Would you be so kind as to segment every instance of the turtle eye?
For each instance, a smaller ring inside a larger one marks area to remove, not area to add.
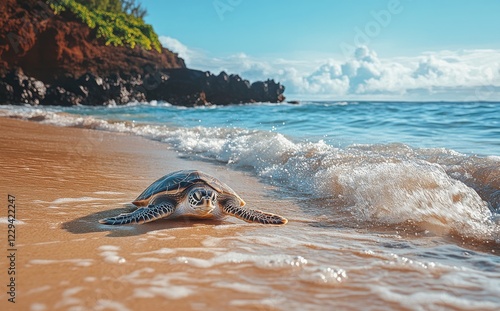
[[[201,193],[199,191],[195,191],[197,192],[193,192],[195,193],[193,194],[195,199],[198,201],[200,201],[202,197]]]

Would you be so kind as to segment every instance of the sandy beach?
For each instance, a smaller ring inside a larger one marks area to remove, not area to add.
[[[218,176],[229,184],[245,198],[248,204],[262,205],[265,191],[254,178],[246,177],[242,184],[239,174],[205,163],[182,160],[163,144],[132,136],[72,128],[60,128],[20,120],[0,118],[0,161],[3,175],[0,190],[4,199],[2,214],[2,241],[7,235],[7,196],[14,196],[16,209],[15,234],[15,304],[8,303],[5,291],[0,294],[1,310],[125,310],[152,309],[147,307],[190,308],[191,299],[180,299],[191,295],[189,288],[172,286],[171,290],[160,293],[144,290],[143,299],[127,300],[138,289],[120,279],[130,273],[147,274],[151,277],[155,272],[183,273],[163,262],[145,258],[130,265],[129,256],[139,257],[157,250],[172,254],[207,257],[199,248],[207,237],[233,236],[246,228],[261,227],[230,218],[223,221],[194,221],[187,219],[160,221],[141,226],[110,227],[98,224],[99,219],[132,209],[129,202],[153,181],[164,174],[175,170],[201,168],[208,173]],[[221,301],[198,295],[197,301],[210,303],[215,308]],[[7,266],[2,259],[2,283],[8,284]],[[4,258],[9,254],[4,246]],[[140,275],[128,275],[133,279]],[[266,230],[280,230],[276,227]]]

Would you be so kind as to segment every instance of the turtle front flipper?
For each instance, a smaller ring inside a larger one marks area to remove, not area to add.
[[[103,219],[98,222],[109,225],[119,225],[132,223],[139,224],[150,222],[158,219],[170,216],[174,212],[176,207],[176,203],[168,197],[163,196],[159,196],[152,201],[147,207],[141,207],[134,211],[130,213],[124,213],[117,216]]]
[[[228,200],[221,204],[222,208],[222,211],[226,214],[236,217],[243,220],[247,222],[256,222],[264,224],[282,225],[287,223],[289,221],[281,216],[275,214],[267,213],[262,211],[249,209],[241,207],[235,200]]]

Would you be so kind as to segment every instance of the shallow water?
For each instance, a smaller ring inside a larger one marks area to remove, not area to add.
[[[74,114],[94,117],[106,120],[132,121],[137,124],[152,124],[186,128],[199,127],[205,128],[246,129],[280,133],[296,141],[304,140],[315,142],[322,140],[335,147],[344,147],[354,144],[385,144],[400,143],[416,148],[444,148],[467,154],[492,155],[500,155],[500,103],[474,102],[467,103],[423,102],[304,102],[299,105],[279,104],[236,105],[232,106],[189,109],[176,107],[154,102],[146,104],[133,104],[126,106],[117,106],[109,109],[97,107],[55,108],[48,110],[55,111],[63,111]]]
[[[149,308],[208,310],[232,309],[299,310],[498,310],[500,306],[500,247],[498,222],[500,169],[497,147],[484,141],[479,157],[459,148],[460,141],[451,139],[446,146],[436,142],[429,146],[408,143],[400,134],[395,143],[380,141],[368,144],[353,136],[349,142],[333,143],[303,129],[303,136],[251,127],[190,127],[177,124],[131,122],[99,109],[86,118],[53,111],[14,108],[2,113],[27,118],[35,116],[44,123],[129,133],[161,141],[157,151],[118,151],[125,156],[120,162],[105,155],[104,160],[96,161],[103,143],[108,145],[111,138],[99,131],[85,131],[83,138],[76,139],[75,149],[59,150],[61,145],[44,138],[45,152],[2,159],[2,167],[29,168],[30,177],[42,183],[51,171],[57,170],[58,182],[52,183],[50,192],[41,189],[20,199],[35,212],[24,214],[20,228],[36,237],[20,246],[27,255],[20,263],[24,277],[37,275],[21,294],[32,310],[130,310]],[[225,181],[243,197],[249,206],[286,216],[290,223],[279,227],[248,224],[231,217],[221,221],[163,220],[141,226],[108,227],[97,223],[98,219],[130,209],[129,202],[157,177],[176,168],[201,168]],[[218,109],[241,109],[242,116],[248,107],[186,110],[193,114],[223,113]],[[48,161],[56,152],[63,152],[65,161]],[[269,114],[279,106],[256,106]],[[111,109],[164,109],[135,106]],[[126,159],[127,152],[136,155],[136,163]],[[173,160],[174,154],[166,151],[173,148],[182,159]],[[185,109],[164,107],[183,115]],[[131,162],[137,179],[130,180]],[[288,106],[282,109],[298,109],[302,106]],[[82,108],[87,115],[93,109]]]

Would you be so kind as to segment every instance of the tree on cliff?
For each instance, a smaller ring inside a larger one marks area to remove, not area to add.
[[[140,4],[136,4],[134,0],[109,0],[105,1],[85,0],[47,0],[56,13],[67,11],[71,12],[77,18],[86,24],[90,28],[96,30],[97,37],[103,39],[106,45],[122,46],[124,45],[133,48],[137,45],[149,50],[153,49],[161,53],[161,44],[157,35],[154,31],[151,25],[145,23],[143,19],[147,11],[142,8]]]
[[[142,19],[147,15],[147,13],[146,9],[142,7],[140,3],[136,4],[134,0],[123,0],[122,3],[122,11],[126,13]]]
[[[77,0],[75,1],[83,5],[92,10],[105,11],[115,13],[125,13],[136,17],[142,19],[147,15],[146,9],[142,7],[141,3],[138,3],[134,0]]]
[[[77,0],[75,1],[83,5],[92,10],[98,10],[112,12],[121,12],[122,6],[122,1],[120,0]]]

